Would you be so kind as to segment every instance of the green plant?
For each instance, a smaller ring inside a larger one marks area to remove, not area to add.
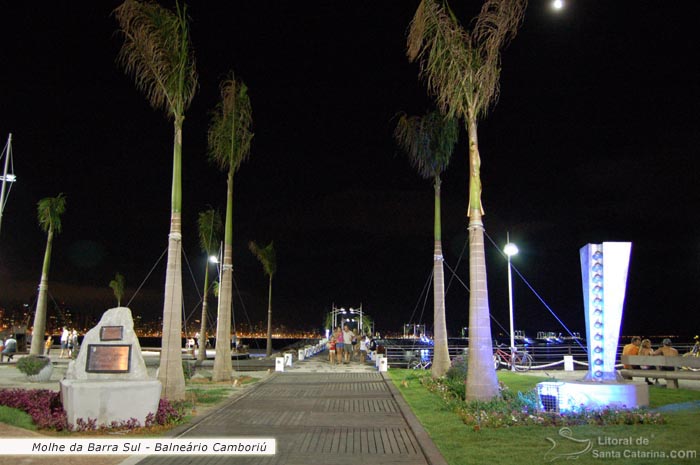
[[[16,368],[23,373],[29,376],[38,374],[42,369],[50,363],[50,359],[46,356],[34,355],[29,355],[19,359],[16,364]]]
[[[0,422],[12,426],[29,430],[36,430],[37,428],[35,424],[34,424],[30,415],[20,409],[8,407],[0,405]]]
[[[195,365],[183,360],[182,362],[183,372],[184,375],[186,380],[187,380],[191,379],[193,374],[194,374],[195,369]]]

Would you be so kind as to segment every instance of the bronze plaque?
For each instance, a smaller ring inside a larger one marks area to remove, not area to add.
[[[128,373],[130,369],[131,350],[132,346],[128,344],[120,345],[94,344],[89,344],[87,349],[88,351],[86,367],[86,372],[97,373]]]
[[[117,341],[123,339],[123,326],[105,326],[100,329],[100,341]]]

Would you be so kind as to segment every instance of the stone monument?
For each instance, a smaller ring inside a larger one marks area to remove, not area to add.
[[[149,377],[141,352],[140,344],[133,328],[133,320],[130,308],[118,307],[106,311],[98,324],[85,335],[77,359],[70,362],[64,379],[60,381],[62,399],[69,423],[75,426],[78,419],[96,419],[98,425],[107,425],[114,421],[126,421],[135,417],[143,426],[148,414],[157,412],[161,391],[161,384],[157,379]]]

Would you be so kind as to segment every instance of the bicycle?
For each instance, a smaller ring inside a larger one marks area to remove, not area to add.
[[[516,349],[513,353],[512,357],[510,351],[505,351],[498,347],[493,355],[494,367],[497,371],[504,365],[512,368],[516,371],[523,372],[529,371],[533,362],[533,357],[525,350],[519,351]]]
[[[405,360],[407,361],[407,365],[406,365],[408,369],[430,369],[432,365],[432,360],[429,358],[421,357],[421,351],[415,350],[405,351]]]
[[[428,360],[413,359],[415,360],[409,360],[408,367],[410,369],[415,369],[413,370],[421,369],[423,370],[430,369],[432,365],[432,361]]]

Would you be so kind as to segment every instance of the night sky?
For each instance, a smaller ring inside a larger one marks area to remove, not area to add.
[[[432,268],[432,184],[417,175],[391,138],[397,111],[420,115],[431,109],[431,100],[404,52],[406,32],[419,0],[323,1],[199,1],[188,2],[200,86],[184,123],[183,176],[183,234],[188,263],[183,272],[186,313],[194,311],[199,298],[191,276],[202,286],[205,257],[198,247],[196,215],[210,205],[225,210],[225,176],[207,161],[206,135],[211,111],[219,100],[219,82],[230,69],[249,86],[255,135],[250,157],[237,174],[234,183],[234,276],[241,295],[233,298],[236,321],[265,319],[268,280],[245,244],[275,240],[279,263],[272,296],[275,321],[294,327],[319,327],[332,304],[363,307],[382,331],[399,331],[403,322],[432,323],[432,295],[424,306],[421,292]],[[700,54],[694,1],[569,0],[565,11],[553,12],[546,1],[530,1],[522,29],[503,55],[500,101],[479,126],[486,233],[502,248],[508,232],[521,251],[512,261],[529,283],[572,330],[584,332],[578,249],[587,243],[630,240],[633,244],[622,334],[696,334],[700,296],[699,173]],[[55,300],[74,310],[99,314],[116,303],[108,284],[118,270],[126,276],[128,301],[166,248],[169,228],[173,128],[163,111],[152,109],[114,60],[121,45],[112,11],[120,2],[14,2],[4,7],[0,34],[0,138],[12,131],[16,182],[11,190],[0,230],[0,306],[11,308],[34,302],[46,240],[36,221],[36,201],[63,192],[69,197],[62,232],[54,241],[49,289]],[[464,130],[443,183],[443,246],[447,263],[454,268],[466,243],[467,167],[466,134]],[[524,283],[514,279],[516,325],[517,329],[564,331]],[[492,316],[508,327],[506,260],[487,241],[487,263]],[[163,259],[130,305],[134,313],[149,318],[161,315],[165,264]],[[448,331],[455,336],[468,319],[468,293],[455,279],[447,296]],[[468,24],[481,2],[451,0],[461,23]],[[456,273],[468,283],[468,258],[465,254]]]

